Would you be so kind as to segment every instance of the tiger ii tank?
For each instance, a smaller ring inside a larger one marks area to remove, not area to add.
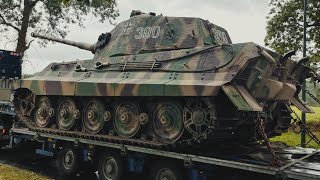
[[[57,63],[52,63],[34,77],[20,80],[15,86],[15,109],[21,121],[30,129],[35,131],[116,142],[159,146],[171,144],[187,144],[193,141],[198,143],[229,139],[246,143],[258,141],[262,139],[258,124],[263,124],[263,131],[269,138],[287,131],[292,118],[289,105],[294,104],[305,113],[313,111],[298,98],[302,81],[315,75],[315,71],[304,65],[304,59],[298,62],[291,60],[292,53],[280,55],[251,42],[234,44],[225,29],[201,18],[183,17],[169,17],[152,13],[147,14],[140,11],[133,11],[129,19],[120,23],[111,31],[100,35],[96,44],[88,44],[32,33],[33,37],[62,43],[90,51],[95,55],[92,59]]]

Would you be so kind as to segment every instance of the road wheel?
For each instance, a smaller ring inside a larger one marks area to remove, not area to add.
[[[83,127],[85,131],[91,134],[95,134],[99,132],[103,127],[105,122],[105,107],[103,103],[100,101],[95,99],[90,101],[85,105],[85,107],[83,113]]]
[[[181,107],[180,104],[174,101],[169,101],[167,102],[160,102],[155,108],[153,112],[153,118],[151,122],[152,127],[155,135],[158,140],[164,143],[168,143],[169,144],[174,142],[178,140],[182,135],[184,130],[183,117],[183,112]]]
[[[148,178],[148,180],[183,180],[183,173],[181,168],[176,164],[172,162],[166,161],[159,161],[157,162],[156,162],[155,166],[152,166],[149,173]]]
[[[57,113],[57,123],[60,129],[65,130],[70,130],[74,125],[76,121],[76,120],[80,118],[80,113],[76,106],[76,102],[71,98],[62,98],[60,102],[58,108]]]
[[[80,161],[79,157],[79,153],[74,147],[66,146],[65,146],[59,151],[58,156],[58,169],[61,176],[69,176],[73,175],[77,172],[79,165]]]
[[[34,118],[36,123],[38,127],[45,127],[49,124],[51,119],[54,115],[54,111],[52,107],[51,100],[50,102],[49,98],[44,96],[45,97],[41,97],[37,103],[35,109]]]
[[[100,154],[98,169],[99,179],[102,180],[121,180],[122,177],[124,173],[124,163],[122,159],[117,155],[114,153],[105,153],[107,152]]]
[[[122,137],[128,138],[132,137],[139,131],[140,127],[139,115],[141,114],[140,109],[138,104],[134,102],[119,102],[115,110],[114,121],[114,127],[117,133]]]

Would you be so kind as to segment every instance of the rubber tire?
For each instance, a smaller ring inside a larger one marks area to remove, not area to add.
[[[102,152],[99,157],[98,170],[99,180],[111,180],[106,177],[104,171],[105,168],[103,167],[106,159],[111,157],[112,158],[116,161],[118,168],[118,173],[114,178],[113,176],[112,180],[120,180],[122,179],[125,172],[124,160],[122,159],[121,159],[120,155],[115,154],[117,153],[107,152]]]
[[[163,160],[162,160],[154,162],[156,163],[155,165],[151,164],[149,165],[150,167],[150,171],[148,173],[148,180],[156,180],[156,176],[159,170],[165,168],[171,171],[174,175],[176,179],[177,180],[185,180],[184,177],[182,168],[176,163],[171,161]]]
[[[57,159],[58,163],[58,171],[60,176],[72,176],[76,174],[78,172],[79,168],[80,160],[79,151],[74,148],[75,147],[69,146],[63,146],[61,150],[58,153]],[[74,156],[74,162],[70,168],[66,168],[64,165],[65,155],[70,149],[73,152]]]

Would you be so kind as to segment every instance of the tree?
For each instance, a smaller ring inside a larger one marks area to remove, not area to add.
[[[303,14],[304,0],[271,0],[270,5],[270,11],[267,18],[267,36],[265,37],[265,41],[266,45],[271,47],[279,53],[283,54],[289,51],[294,50],[301,51],[303,44]],[[320,61],[320,0],[308,0],[308,4],[307,21],[308,25],[307,32],[307,49],[310,56],[313,61]]]
[[[26,50],[28,49],[33,40],[27,40],[27,35],[28,31],[36,32],[63,38],[68,34],[68,24],[77,24],[81,27],[83,27],[83,22],[85,19],[86,15],[91,14],[97,18],[102,22],[114,20],[119,14],[116,8],[116,0],[0,0],[0,31],[1,35],[0,38],[6,37],[9,31],[13,31],[16,35],[14,41],[16,44],[16,51],[24,55]]]

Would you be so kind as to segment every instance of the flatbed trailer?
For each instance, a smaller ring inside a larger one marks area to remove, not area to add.
[[[112,176],[112,179],[121,179],[122,174],[126,172],[145,173],[148,179],[177,179],[203,180],[210,179],[289,179],[299,179],[303,180],[308,179],[313,180],[320,179],[320,151],[315,149],[295,147],[283,147],[276,151],[277,155],[286,161],[280,166],[273,166],[263,159],[255,160],[246,156],[235,155],[227,158],[221,158],[210,155],[194,153],[178,153],[176,152],[122,144],[88,139],[76,137],[67,137],[62,135],[37,132],[30,131],[26,128],[11,128],[11,146],[15,142],[22,140],[38,141],[40,145],[36,152],[38,154],[53,157],[57,159],[59,172],[63,175],[69,175],[74,173],[85,163],[90,165],[90,170],[94,171],[98,170],[98,174],[105,177]],[[264,157],[269,152],[260,151],[261,157]],[[114,176],[116,172],[121,174]]]

